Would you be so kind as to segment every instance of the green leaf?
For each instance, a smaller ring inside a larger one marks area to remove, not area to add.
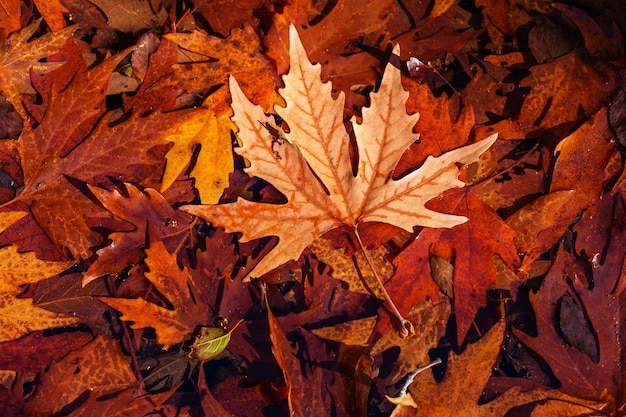
[[[240,320],[227,334],[225,328],[207,327],[202,327],[199,331],[194,342],[191,346],[191,350],[189,357],[200,360],[209,360],[216,357],[225,350],[230,340],[231,334],[243,320]]]

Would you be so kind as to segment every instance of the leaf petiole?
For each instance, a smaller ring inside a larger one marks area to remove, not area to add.
[[[385,288],[383,283],[375,267],[370,255],[362,241],[356,227],[354,227],[353,231],[370,269],[372,272],[384,297],[386,302],[399,323],[399,336],[404,339],[415,335],[415,329],[411,322],[405,319],[399,311]]]

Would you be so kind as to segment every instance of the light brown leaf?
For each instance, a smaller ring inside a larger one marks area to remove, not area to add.
[[[445,334],[447,324],[451,311],[451,304],[448,298],[442,297],[434,301],[423,301],[417,304],[408,314],[406,318],[411,321],[416,329],[422,329],[412,338],[401,338],[397,332],[386,332],[371,348],[370,355],[377,355],[393,347],[400,347],[400,353],[394,364],[389,380],[396,383],[417,368],[426,366],[431,360],[428,355],[429,350],[436,347],[440,339]]]
[[[107,24],[111,27],[122,32],[131,33],[135,33],[147,29],[154,29],[164,24],[168,15],[160,0],[90,0],[90,2],[97,6],[107,17]]]
[[[332,268],[332,277],[347,283],[349,291],[375,295],[380,299],[385,299],[377,285],[376,278],[370,269],[362,251],[358,251],[351,255],[342,252],[342,250],[335,247],[329,239],[323,238],[315,240],[309,247],[319,261],[323,262]],[[393,265],[386,258],[388,252],[384,245],[375,250],[370,250],[369,254],[372,262],[380,279],[384,283],[390,278],[394,271]]]
[[[371,96],[371,106],[363,109],[363,120],[361,124],[351,121],[356,136],[359,160],[357,177],[353,176],[350,158],[350,138],[343,124],[343,93],[334,100],[331,95],[331,85],[320,81],[320,66],[310,64],[294,27],[290,31],[290,73],[284,77],[285,88],[279,90],[288,105],[275,111],[289,124],[289,133],[284,134],[285,139],[273,137],[272,132],[281,131],[260,107],[254,105],[245,97],[234,78],[230,80],[234,120],[243,144],[238,153],[250,161],[248,173],[267,180],[287,198],[287,204],[261,204],[239,199],[235,203],[213,206],[182,206],[183,210],[202,217],[233,232],[243,231],[242,239],[246,241],[271,235],[280,237],[276,247],[256,265],[254,274],[260,276],[291,259],[297,259],[307,245],[326,232],[343,224],[355,229],[364,222],[385,222],[411,232],[414,226],[451,227],[466,221],[465,217],[438,213],[425,208],[425,203],[447,189],[465,185],[458,178],[459,169],[456,163],[467,164],[475,161],[496,139],[496,135],[474,144],[454,150],[435,158],[429,157],[420,168],[398,180],[388,180],[403,152],[416,138],[412,131],[418,116],[406,114],[407,93],[401,86],[399,69],[393,65],[388,65],[378,91]]]

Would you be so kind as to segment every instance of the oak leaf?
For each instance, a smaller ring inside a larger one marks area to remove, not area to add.
[[[0,95],[6,97],[20,115],[26,120],[27,116],[21,104],[20,94],[27,93],[35,93],[30,78],[30,71],[34,71],[39,74],[53,70],[61,66],[63,62],[42,62],[44,58],[56,53],[77,28],[72,26],[55,32],[48,33],[41,37],[28,42],[40,25],[41,19],[13,34],[0,50]]]
[[[622,203],[605,196],[597,201],[596,213],[585,212],[573,229],[577,235],[574,254],[561,245],[549,271],[536,294],[529,294],[536,318],[538,338],[519,331],[514,331],[519,339],[547,361],[560,383],[560,390],[571,395],[605,401],[608,413],[616,413],[619,405],[620,377],[620,331],[623,320],[624,274],[623,266],[626,258],[626,249],[623,243],[626,237],[623,226],[624,210]]]
[[[42,383],[38,388],[36,394],[27,402],[32,415],[53,415],[76,400],[86,392],[97,391],[113,391],[120,390],[129,386],[136,382],[135,376],[129,365],[129,361],[122,351],[118,343],[103,336],[99,336],[90,343],[85,345],[80,349],[73,351],[64,358],[48,367],[43,375]]]
[[[493,401],[483,404],[479,403],[482,391],[491,374],[491,368],[496,363],[503,338],[504,322],[500,322],[476,343],[469,345],[463,353],[459,355],[452,353],[447,362],[447,370],[442,380],[437,382],[429,370],[418,374],[409,388],[409,392],[417,404],[417,409],[408,406],[400,405],[392,412],[392,417],[429,415],[435,417],[449,417],[461,415],[470,417],[477,416],[502,416],[515,407],[527,405],[538,410],[533,416],[547,416],[551,415],[574,416],[602,409],[603,403],[576,398],[555,390],[539,388],[524,392],[518,387],[511,388]]]
[[[98,258],[89,268],[82,281],[83,286],[108,273],[115,274],[131,264],[138,262],[142,259],[148,228],[151,232],[150,239],[163,241],[168,250],[173,251],[189,236],[189,230],[191,223],[191,216],[173,209],[168,201],[154,189],[148,188],[142,191],[133,185],[126,183],[123,189],[110,191],[93,186],[89,186],[90,191],[100,200],[106,209],[119,218],[132,224],[134,229],[127,232],[115,232],[110,235],[111,244],[97,251]]]
[[[331,95],[331,85],[320,81],[321,66],[310,63],[295,28],[290,28],[290,72],[282,78],[286,87],[279,91],[288,106],[275,108],[278,115],[289,124],[289,132],[282,137],[272,135],[280,132],[269,116],[245,97],[234,78],[230,79],[234,123],[239,127],[239,137],[244,144],[237,152],[251,162],[247,172],[269,182],[287,198],[287,204],[261,204],[239,199],[234,204],[183,206],[183,210],[202,217],[233,232],[243,232],[243,242],[270,235],[280,237],[276,247],[258,263],[254,270],[256,276],[260,276],[291,259],[297,259],[307,245],[326,232],[341,225],[346,225],[355,231],[360,224],[367,222],[385,222],[411,232],[415,225],[435,227],[452,227],[466,221],[465,217],[439,213],[425,208],[425,203],[447,189],[465,185],[458,178],[459,169],[456,163],[467,164],[475,161],[497,139],[495,134],[485,140],[447,153],[435,158],[429,157],[419,169],[398,180],[388,180],[405,149],[417,139],[412,130],[419,116],[407,114],[405,108],[408,94],[401,86],[399,68],[388,64],[378,91],[371,96],[371,106],[363,109],[363,123],[350,122],[358,142],[358,176],[353,175],[350,157],[350,137],[343,123],[344,96],[341,92],[335,100]]]
[[[189,273],[187,268],[181,270],[177,263],[175,254],[169,254],[162,241],[155,241],[146,252],[146,264],[150,270],[145,276],[171,304],[173,309],[166,308],[153,303],[148,302],[141,298],[134,299],[102,297],[100,299],[122,313],[122,319],[135,321],[131,328],[142,328],[151,327],[156,330],[158,342],[163,345],[165,350],[175,344],[189,339],[195,330],[196,326],[203,323],[209,317],[209,306],[205,301],[194,297],[190,290]]]
[[[34,128],[27,126],[17,144],[24,174],[24,186],[14,199],[14,203],[28,205],[33,216],[48,237],[66,257],[83,258],[91,256],[93,247],[101,242],[101,237],[89,227],[86,221],[87,214],[93,217],[107,214],[85,194],[80,184],[109,185],[112,179],[141,182],[146,185],[157,182],[162,173],[162,159],[167,143],[161,137],[179,132],[188,117],[192,117],[196,110],[189,110],[172,113],[153,113],[143,118],[133,113],[129,119],[111,126],[103,117],[106,111],[106,88],[110,75],[120,60],[128,54],[126,50],[87,71],[78,72],[67,87],[63,89],[53,83],[50,88],[48,108],[40,124]],[[34,248],[20,246],[21,251]]]
[[[0,330],[0,342],[15,339],[32,331],[58,327],[74,324],[78,321],[75,317],[54,313],[37,307],[33,305],[32,299],[23,299],[17,298],[19,285],[36,282],[54,275],[68,268],[74,262],[54,262],[38,260],[33,252],[19,253],[14,245],[13,245],[0,249],[0,256],[2,260],[0,264],[0,320],[3,324]],[[27,213],[14,211],[6,213],[0,213],[0,231]]]

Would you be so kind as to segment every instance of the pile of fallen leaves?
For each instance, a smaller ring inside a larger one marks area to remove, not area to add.
[[[626,110],[625,12],[619,0],[553,2],[520,0],[430,1],[339,1],[4,0],[0,8],[0,390],[1,416],[289,416],[610,416],[626,414],[626,363],[621,330],[626,327]]]

